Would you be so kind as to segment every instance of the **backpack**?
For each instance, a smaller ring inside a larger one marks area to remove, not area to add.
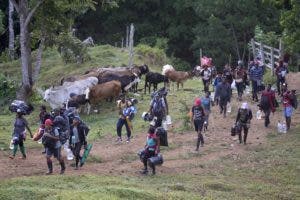
[[[297,109],[298,105],[298,103],[297,96],[294,94],[292,94],[291,97],[291,104],[294,109]]]
[[[157,99],[159,100],[154,100],[153,108],[153,112],[155,116],[159,116],[163,115],[164,111],[163,100],[162,98]]]
[[[160,146],[168,146],[168,139],[167,132],[163,127],[159,127],[156,129],[156,133],[160,140]]]
[[[59,139],[62,145],[64,145],[69,138],[69,135],[67,130],[65,131],[64,132],[61,128],[57,127],[55,128],[58,130],[59,134]]]
[[[247,109],[239,109],[240,116],[239,119],[242,123],[246,123],[248,121],[249,115],[249,110]]]
[[[262,110],[263,109],[264,110],[265,108],[265,110],[270,108],[270,106],[269,97],[266,95],[262,95],[260,100],[260,104],[259,104]]]

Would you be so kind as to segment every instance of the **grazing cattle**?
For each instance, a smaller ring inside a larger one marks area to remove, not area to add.
[[[179,85],[180,83],[183,89],[183,84],[187,79],[192,77],[193,76],[193,72],[186,72],[180,71],[170,70],[166,72],[165,75],[170,81],[178,83],[177,84],[177,89],[179,89]]]
[[[148,72],[145,77],[145,82],[144,93],[146,93],[146,89],[148,86],[149,92],[150,93],[151,88],[151,84],[153,84],[153,89],[154,91],[157,90],[157,85],[160,83],[164,82],[165,86],[166,86],[166,85],[169,81],[167,77],[158,73],[154,72]]]
[[[169,71],[175,71],[174,67],[172,65],[166,64],[168,65],[164,65],[162,69],[162,75],[166,75],[166,72]]]
[[[87,88],[85,92],[86,96],[86,98],[88,101],[89,102],[88,107],[88,114],[90,113],[90,109],[91,105],[90,104],[94,105],[100,102],[101,100],[109,98],[111,99],[114,98],[119,97],[121,90],[121,83],[118,81],[111,81],[105,83],[96,85],[90,88]]]
[[[127,75],[119,76],[115,74],[107,74],[107,75],[99,79],[98,83],[101,84],[101,83],[105,83],[110,81],[115,80],[119,81],[121,84],[121,88],[123,93],[125,92],[132,87],[135,83],[139,82],[139,77],[138,77],[134,75]]]
[[[98,77],[98,73],[97,73],[93,71],[92,71],[88,73],[83,75],[78,75],[66,77],[63,77],[60,81],[60,85],[62,85],[66,82],[72,82],[80,80],[82,80],[86,79],[90,77],[96,77],[96,78]]]
[[[82,44],[84,44],[86,46],[94,46],[94,39],[93,41],[92,37],[90,37],[86,38],[83,42],[82,40]]]
[[[65,82],[63,85],[59,86],[52,87],[46,90],[44,94],[44,100],[49,103],[52,109],[59,108],[63,105],[62,104],[67,102],[71,93],[80,94],[84,94],[86,89],[97,84],[99,80],[95,77],[89,77],[85,79],[72,82]]]

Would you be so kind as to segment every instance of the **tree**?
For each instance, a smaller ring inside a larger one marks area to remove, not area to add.
[[[12,0],[8,0],[9,2],[9,9],[8,22],[9,38],[9,46],[8,44],[9,50],[8,49],[9,58],[12,60],[14,60],[14,41],[15,43],[14,25],[13,15],[14,11],[14,7],[11,1]]]
[[[0,9],[0,35],[2,35],[2,33],[3,33],[5,29],[4,28],[3,21],[4,15],[2,11]]]
[[[86,10],[93,7],[95,2],[91,0],[76,0],[72,1],[64,0],[20,0],[18,1],[14,0],[10,0],[19,16],[20,32],[21,67],[22,73],[22,84],[17,96],[18,99],[25,99],[32,93],[32,88],[39,73],[40,67],[41,65],[42,51],[46,36],[47,35],[51,35],[54,29],[58,28],[58,26],[50,27],[51,25],[55,24],[55,25],[59,24],[59,20],[68,21],[70,28],[72,20],[76,17],[76,14]],[[40,35],[38,40],[39,46],[35,68],[35,72],[33,72],[32,65],[31,42],[31,31],[30,26],[33,20],[32,20],[35,15],[41,7],[46,13],[41,13],[34,19],[36,20],[35,25],[41,25],[36,27]],[[46,24],[47,21],[50,24]]]

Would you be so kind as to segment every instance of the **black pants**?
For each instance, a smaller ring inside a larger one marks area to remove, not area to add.
[[[123,125],[125,125],[127,133],[127,137],[130,138],[131,136],[131,131],[126,120],[127,119],[119,118],[118,122],[117,123],[117,133],[118,137],[121,137],[121,134]]]
[[[199,148],[200,144],[203,145],[204,143],[204,139],[202,133],[202,131],[204,120],[194,120],[195,131],[197,132],[198,136],[197,140],[196,149],[197,151]]]
[[[238,94],[238,97],[241,98],[243,94],[244,86],[243,82],[236,82],[236,86]]]
[[[221,115],[223,113],[224,116],[226,116],[227,109],[227,105],[228,101],[227,99],[220,98],[219,104],[220,110]]]
[[[82,145],[82,144],[83,143],[80,142],[76,143],[72,149],[73,154],[75,157],[75,162],[76,160],[75,165],[77,168],[78,166],[78,164],[81,158],[80,153]]]
[[[282,91],[282,88],[281,87],[284,82],[285,84],[285,77],[281,78],[277,78],[277,82],[276,82],[278,94],[281,95]]]
[[[147,170],[147,167],[148,159],[155,156],[155,151],[151,151],[147,150],[145,151],[145,155],[143,159],[143,162],[145,170]],[[151,165],[151,167],[153,171],[154,173],[155,171],[155,166],[153,165]]]
[[[263,111],[265,115],[265,122],[264,123],[265,127],[269,127],[268,126],[270,123],[270,117],[271,109],[267,109],[263,110]]]
[[[202,79],[204,88],[204,92],[210,91],[209,90],[209,88],[210,80],[206,80]]]
[[[238,125],[240,126],[240,132],[238,134],[239,138],[239,142],[242,143],[243,141],[245,145],[246,143],[248,132],[249,129],[248,129],[247,125],[243,124]],[[242,139],[242,131],[244,131],[244,136],[242,141]]]
[[[162,122],[163,118],[162,116],[156,116],[157,118],[155,122],[155,127],[158,128],[156,127],[161,127],[162,126]]]
[[[251,83],[252,81],[252,99],[256,101],[258,101],[258,94],[257,96],[258,90],[258,85],[256,80],[252,80]]]

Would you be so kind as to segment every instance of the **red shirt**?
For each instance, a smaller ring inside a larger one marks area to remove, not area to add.
[[[292,101],[291,92],[290,91],[286,91],[285,93],[284,91],[283,98],[283,105],[284,107],[288,107],[292,106]]]

